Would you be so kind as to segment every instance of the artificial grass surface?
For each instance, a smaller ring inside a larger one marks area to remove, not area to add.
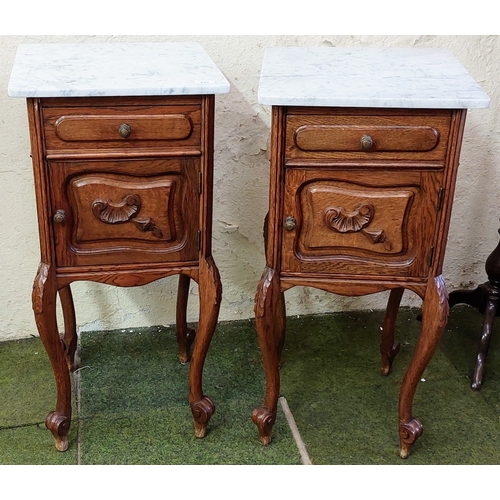
[[[25,340],[0,342],[0,464],[59,465],[77,463],[76,446],[64,453],[58,452],[54,447],[52,435],[45,427],[45,418],[48,412],[54,409],[56,397],[54,376],[46,353],[39,338]],[[70,440],[75,443],[77,434],[74,426],[70,431]]]
[[[195,439],[188,401],[188,366],[179,364],[174,329],[164,327],[85,333],[81,336],[80,413],[75,412],[70,435],[70,449],[64,453],[55,451],[52,436],[43,423],[46,415],[55,406],[55,386],[50,364],[39,339],[0,343],[0,464],[300,464],[299,454],[281,408],[273,432],[273,441],[267,448],[259,444],[257,429],[249,418],[253,408],[262,404],[264,393],[264,374],[253,321],[218,324],[205,364],[203,391],[215,401],[216,411],[209,423],[207,437]],[[313,464],[498,464],[500,460],[500,341],[494,333],[488,358],[484,385],[480,392],[473,392],[469,385],[484,317],[468,306],[456,306],[452,311],[442,342],[419,384],[414,403],[414,416],[423,421],[424,433],[413,446],[411,456],[405,462],[399,458],[397,406],[400,386],[419,334],[418,311],[402,309],[398,317],[397,337],[403,346],[394,363],[392,374],[387,377],[380,375],[379,338],[383,312],[353,312],[288,319],[281,377],[281,393],[287,400]]]
[[[420,327],[416,311],[403,310],[399,313],[397,338],[402,344],[401,350],[394,362],[392,373],[387,377],[380,375],[380,360],[378,355],[379,331],[376,326],[382,323],[383,313],[379,312],[368,314],[348,313],[340,315],[308,317],[288,321],[288,334],[281,376],[283,393],[287,399],[311,458],[313,464],[500,464],[500,428],[498,407],[499,397],[486,390],[483,394],[470,391],[470,377],[475,361],[475,352],[483,318],[471,308],[458,306],[452,312],[441,346],[428,366],[417,389],[412,414],[423,422],[424,432],[414,445],[410,457],[403,462],[399,457],[398,419],[397,414],[399,389],[414,350]],[[494,354],[492,350],[490,374],[495,380]],[[469,351],[457,350],[458,345],[467,346]],[[492,385],[490,379],[482,389]]]
[[[215,401],[216,411],[209,422],[207,436],[202,439],[195,438],[193,421],[188,402],[188,365],[181,365],[178,360],[178,352],[174,328],[154,328],[142,330],[103,332],[83,335],[81,354],[83,367],[81,384],[82,416],[81,445],[82,463],[111,464],[300,464],[300,457],[283,415],[276,427],[276,446],[263,447],[259,442],[257,430],[250,418],[251,411],[262,399],[264,388],[264,378],[255,334],[250,335],[251,325],[243,327],[239,323],[224,325],[217,330],[205,363],[203,383],[205,393]]]

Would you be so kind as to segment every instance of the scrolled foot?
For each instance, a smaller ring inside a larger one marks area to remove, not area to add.
[[[207,425],[211,417],[215,411],[215,406],[212,400],[208,397],[204,396],[201,401],[196,402],[191,404],[191,411],[193,415],[195,422],[195,436],[198,438],[202,438],[206,436],[207,430]]]
[[[266,407],[260,407],[253,410],[251,417],[253,422],[258,427],[259,433],[259,438],[260,442],[264,445],[270,444],[271,440],[271,431],[276,419],[276,414],[271,412]]]
[[[52,433],[54,437],[55,441],[55,446],[57,450],[63,452],[67,450],[69,446],[67,434],[68,435],[69,430],[70,426],[70,419],[62,415],[57,412],[52,412],[47,415],[46,420],[46,426]]]
[[[411,447],[416,440],[422,435],[423,429],[422,425],[419,420],[413,418],[410,422],[406,423],[400,423],[399,429],[400,443],[400,457],[404,459],[408,458],[410,454]]]

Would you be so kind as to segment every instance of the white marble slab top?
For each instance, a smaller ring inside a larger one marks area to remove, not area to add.
[[[276,47],[265,50],[258,92],[258,102],[265,105],[362,107],[421,108],[443,108],[460,109],[489,107],[489,97],[450,51],[442,49],[398,48],[344,48],[322,47]]]
[[[176,43],[87,43],[65,44],[24,44],[19,46],[14,63],[8,87],[8,95],[14,97],[72,97],[105,96],[170,95],[216,94],[229,92],[230,84],[199,43]]]

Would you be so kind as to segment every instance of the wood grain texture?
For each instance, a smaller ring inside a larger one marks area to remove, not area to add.
[[[169,149],[176,148],[190,149],[201,147],[201,99],[192,99],[182,104],[171,104],[168,97],[154,102],[137,100],[133,101],[125,99],[115,100],[108,99],[101,101],[101,105],[97,105],[87,98],[80,98],[62,99],[42,99],[43,125],[46,147],[49,152],[86,152],[115,149],[128,150],[139,148]],[[129,125],[130,133],[125,137],[120,134],[120,125]]]
[[[56,249],[57,264],[62,267],[80,265],[137,262],[171,262],[196,260],[198,252],[199,197],[198,186],[200,163],[197,158],[145,160],[109,160],[53,162],[48,163],[52,194],[52,211],[64,210],[67,218],[62,224],[54,224],[55,239],[59,242]],[[116,206],[129,196],[139,197],[141,204],[131,223],[126,220],[119,224],[111,224],[95,216],[94,203],[112,203]],[[152,222],[161,234],[144,230],[136,224],[141,221]]]
[[[443,276],[441,275],[429,280],[423,303],[422,314],[422,330],[412,360],[408,368],[401,386],[399,401],[400,445],[400,454],[402,458],[406,458],[410,455],[411,446],[422,433],[422,426],[418,420],[414,418],[412,412],[414,396],[419,382],[438,345],[447,322],[449,312],[448,295]]]
[[[451,112],[436,110],[423,114],[418,111],[385,110],[384,113],[371,110],[359,110],[350,114],[346,111],[333,114],[306,112],[301,108],[292,108],[287,117],[286,124],[286,156],[289,161],[296,158],[319,159],[337,159],[360,158],[360,153],[368,160],[444,161],[447,149]],[[363,147],[362,140],[363,136],[369,136],[372,144],[368,147]]]
[[[202,391],[203,365],[218,317],[222,290],[218,271],[211,255],[214,111],[214,96],[27,99],[37,203],[42,264],[36,278],[32,297],[37,326],[50,359],[56,380],[57,396],[56,409],[47,416],[47,426],[53,433],[57,449],[64,452],[69,446],[67,437],[71,422],[71,397],[70,372],[73,368],[77,337],[75,312],[70,286],[75,280],[93,281],[121,287],[140,286],[171,275],[179,274],[179,287],[176,314],[180,361],[186,364],[191,358],[189,399],[195,423],[195,436],[203,437],[216,406]],[[200,311],[197,333],[187,327],[187,300],[191,278],[200,288]],[[65,332],[63,338],[59,337],[55,309],[58,292],[63,310]]]
[[[327,170],[302,169],[296,168],[286,170],[286,189],[283,204],[284,217],[292,216],[298,221],[294,231],[281,230],[283,246],[281,253],[283,272],[304,273],[328,272],[358,275],[363,272],[369,275],[427,277],[430,271],[428,260],[431,247],[436,244],[436,224],[439,213],[436,209],[444,174],[438,171],[396,170],[390,172],[378,171],[360,171],[361,163],[357,169],[338,171],[333,175]],[[328,211],[341,209],[346,213],[355,215],[357,210],[364,205],[372,205],[374,213],[368,224],[358,231],[341,232],[328,226]]]
[[[46,417],[46,427],[53,433],[56,448],[60,451],[66,451],[69,445],[67,436],[69,431],[72,413],[71,396],[71,383],[65,348],[59,336],[56,314],[56,304],[57,288],[54,267],[41,262],[33,285],[32,300],[36,323],[40,337],[51,363],[55,378],[57,390],[56,409]]]
[[[269,210],[265,230],[266,268],[258,286],[255,302],[256,328],[266,376],[266,393],[263,405],[253,410],[252,419],[258,428],[260,441],[264,444],[270,443],[280,383],[279,364],[285,332],[284,292],[295,286],[307,286],[342,295],[359,296],[391,290],[383,325],[380,349],[383,373],[388,375],[400,346],[395,338],[395,324],[400,301],[405,289],[416,293],[424,302],[424,317],[420,339],[401,389],[399,413],[400,454],[404,458],[408,456],[412,445],[422,433],[422,425],[412,414],[413,400],[418,383],[437,346],[447,318],[446,289],[441,275],[466,111],[462,110],[388,109],[362,109],[276,106],[272,109]]]

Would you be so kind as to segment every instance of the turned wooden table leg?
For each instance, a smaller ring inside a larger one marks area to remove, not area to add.
[[[467,304],[479,310],[480,313],[485,315],[477,356],[476,363],[471,383],[471,388],[476,391],[481,389],[483,381],[485,368],[485,364],[489,348],[495,316],[500,316],[500,307],[498,307],[500,295],[500,241],[495,249],[486,260],[485,268],[489,281],[480,285],[474,291],[458,290],[450,293],[449,300],[450,308],[457,304]]]
[[[195,423],[195,436],[202,439],[206,434],[208,422],[215,411],[215,406],[212,400],[203,394],[202,383],[203,368],[208,349],[216,327],[222,295],[222,286],[218,270],[212,257],[200,260],[199,290],[200,309],[198,325],[191,359],[189,377],[189,400]]]
[[[40,337],[48,354],[53,370],[56,382],[57,392],[56,410],[49,413],[46,419],[46,427],[53,433],[56,448],[60,451],[66,451],[68,447],[68,440],[67,436],[70,428],[72,411],[71,402],[71,385],[70,376],[65,349],[59,335],[56,316],[56,304],[57,290],[54,269],[47,264],[41,262],[34,282],[32,298],[34,314]]]
[[[271,434],[276,418],[280,386],[280,375],[279,371],[283,346],[286,321],[286,314],[284,296],[279,287],[279,278],[273,269],[266,268],[258,285],[255,303],[256,327],[260,349],[262,354],[266,380],[266,392],[263,406],[255,409],[252,413],[252,420],[257,425],[259,432],[259,438],[262,444],[266,445],[271,442]]]
[[[476,391],[481,389],[484,375],[485,364],[493,329],[494,319],[499,309],[498,306],[500,295],[500,287],[492,287],[489,295],[487,301],[485,313],[485,319],[483,325],[482,333],[478,349],[477,358],[471,384],[471,388]]]
[[[440,275],[428,281],[422,309],[422,329],[414,355],[406,374],[401,387],[399,402],[399,420],[400,456],[406,459],[410,454],[411,446],[422,433],[423,429],[420,421],[414,418],[412,414],[413,399],[419,382],[438,345],[446,324],[449,311],[447,290],[443,277]]]
[[[76,319],[73,299],[71,290],[69,284],[59,290],[59,296],[60,298],[64,321],[64,333],[63,344],[69,370],[72,371],[75,369],[75,354],[78,342],[76,330]]]
[[[178,282],[178,289],[176,309],[176,336],[179,347],[179,356],[181,364],[185,364],[190,361],[191,355],[190,350],[194,340],[196,332],[187,326],[187,307],[190,283],[191,279],[188,275],[180,274]]]
[[[395,357],[399,352],[400,348],[400,344],[395,341],[395,325],[399,308],[404,291],[404,288],[396,288],[391,290],[382,328],[382,337],[380,345],[380,351],[382,362],[382,373],[387,376],[391,371],[393,361]]]

